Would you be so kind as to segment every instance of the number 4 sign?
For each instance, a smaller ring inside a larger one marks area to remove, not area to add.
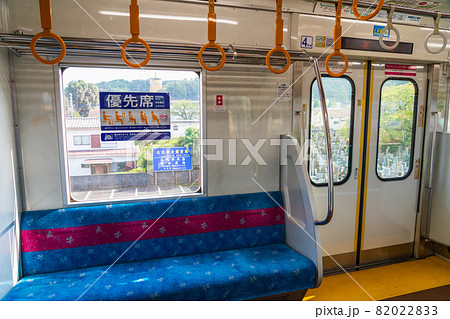
[[[313,45],[313,37],[311,36],[301,36],[301,48],[310,49],[312,49]]]

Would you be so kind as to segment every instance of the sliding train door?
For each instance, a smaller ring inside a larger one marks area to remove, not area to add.
[[[422,154],[423,130],[427,85],[427,77],[426,66],[420,65],[366,62],[366,86],[364,123],[361,127],[362,136],[361,143],[365,145],[360,154],[361,173],[359,180],[357,226],[355,236],[355,250],[357,254],[357,264],[362,265],[412,256],[418,206],[418,200]]]
[[[412,256],[418,198],[426,92],[426,67],[419,65],[393,64],[368,61],[350,61],[348,70],[344,76],[337,78],[328,76],[324,70],[322,74],[328,110],[332,141],[332,157],[334,166],[335,200],[334,216],[330,224],[319,227],[324,259],[324,270],[328,271],[353,268],[362,265]],[[296,137],[305,141],[306,157],[319,219],[323,220],[327,211],[327,189],[328,185],[325,142],[320,104],[314,72],[305,65],[296,68],[294,93],[293,132]],[[343,66],[335,65],[336,69]]]
[[[319,228],[322,248],[324,271],[356,267],[356,254],[354,250],[354,234],[357,220],[355,215],[357,200],[358,178],[358,161],[360,150],[359,139],[360,141],[361,112],[364,72],[364,61],[351,61],[345,76],[338,78],[329,77],[326,73],[322,60],[320,66],[328,110],[332,144],[332,157],[334,165],[335,201],[334,217],[330,223]],[[323,129],[322,113],[315,74],[308,64],[304,64],[301,72],[295,72],[296,86],[293,93],[302,97],[294,100],[293,131],[297,138],[304,136],[305,141],[304,145],[309,174],[312,185],[319,220],[323,220],[327,213],[327,194],[328,178],[326,150]],[[331,68],[343,68],[338,63]],[[300,135],[301,128],[306,132]]]

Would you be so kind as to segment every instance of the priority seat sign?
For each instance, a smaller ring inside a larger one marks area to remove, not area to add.
[[[170,98],[168,93],[115,92],[100,92],[100,119],[102,131],[128,131],[151,130],[170,130]]]

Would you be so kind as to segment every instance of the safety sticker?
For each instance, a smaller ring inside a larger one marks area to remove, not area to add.
[[[291,91],[289,87],[290,85],[287,83],[277,83],[277,95],[278,101],[287,102],[291,101]]]
[[[385,64],[385,75],[402,76],[416,76],[416,74],[417,66],[412,65],[394,64]]]
[[[423,127],[424,121],[424,105],[420,105],[418,115],[418,127]]]
[[[422,159],[419,158],[415,159],[414,172],[414,179],[417,180],[419,179],[420,175],[420,166],[421,160]]]
[[[128,131],[132,130],[136,131],[143,130],[166,130],[170,129],[170,98],[168,93],[148,93],[126,92],[100,92],[100,107],[101,131],[112,131],[121,130]]]
[[[374,25],[373,28],[373,36],[379,37],[380,32],[385,28],[385,26],[379,25]],[[390,30],[388,29],[384,31],[382,37],[387,38],[389,38],[390,34]]]
[[[312,49],[313,47],[313,37],[311,36],[301,36],[301,43],[300,47],[306,49]]]
[[[333,37],[329,36],[316,36],[316,40],[315,45],[316,47],[320,47],[324,48],[327,47],[331,47],[333,44]]]

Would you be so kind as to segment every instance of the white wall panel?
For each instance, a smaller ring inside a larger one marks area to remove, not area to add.
[[[15,240],[13,235],[14,231],[14,227],[9,226],[15,221],[20,208],[19,203],[17,186],[18,184],[18,170],[16,157],[13,112],[11,94],[8,50],[1,48],[0,51],[0,164],[0,174],[1,178],[0,187],[0,283],[0,298],[12,287],[14,280],[17,276],[16,263],[16,253],[13,248]]]
[[[14,282],[14,278],[15,268],[13,259],[14,253],[14,229],[10,229],[10,230],[0,237],[0,300],[12,287]]]
[[[15,58],[15,72],[21,146],[20,151],[23,159],[24,191],[25,210],[35,210],[62,207],[62,197],[57,125],[53,68],[38,62],[32,57]]]
[[[15,147],[14,130],[12,108],[11,94],[9,74],[8,53],[6,49],[0,49],[0,164],[0,174],[1,178],[0,189],[0,219],[0,232],[14,220],[14,216],[16,209],[16,192],[15,187],[16,183],[17,167],[15,164]]]
[[[261,188],[254,182],[252,177],[268,191],[279,190],[279,147],[270,145],[270,138],[279,139],[280,135],[290,133],[290,121],[291,103],[287,101],[279,101],[275,103],[277,96],[277,83],[291,83],[291,70],[281,75],[272,74],[264,67],[251,67],[234,66],[224,68],[223,71],[207,73],[207,99],[206,103],[207,119],[207,138],[212,139],[222,139],[224,144],[223,160],[208,161],[208,195],[216,195],[261,192]],[[248,139],[253,146],[261,139],[266,139],[259,152],[267,165],[258,165],[253,157],[249,165],[241,165],[245,158],[250,154],[241,139]],[[214,112],[215,94],[223,94],[226,112]],[[229,139],[236,139],[236,164],[229,163],[229,150],[228,143]],[[208,154],[215,154],[214,146],[208,149]]]

